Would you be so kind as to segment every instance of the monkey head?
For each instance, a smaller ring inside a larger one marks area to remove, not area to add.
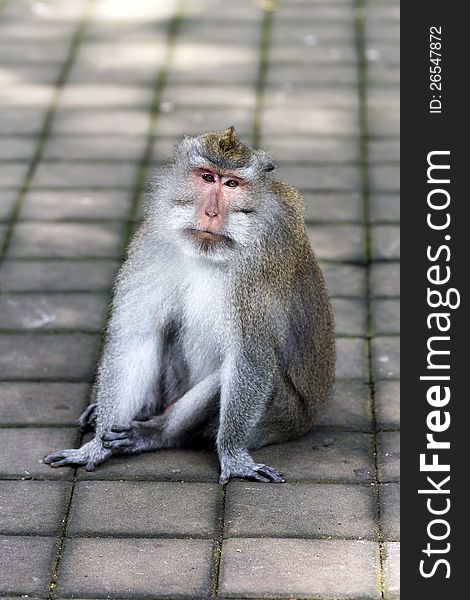
[[[214,260],[227,260],[238,250],[254,245],[262,232],[262,226],[268,217],[272,217],[272,205],[269,201],[269,174],[275,167],[265,151],[252,149],[240,141],[232,126],[226,130],[205,133],[195,137],[185,137],[175,149],[173,160],[161,179],[165,191],[159,195],[168,213],[168,221],[179,242],[181,248],[187,253],[201,255]]]

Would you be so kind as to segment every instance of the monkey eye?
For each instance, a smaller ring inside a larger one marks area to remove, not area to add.
[[[208,173],[203,173],[202,176],[203,180],[207,182],[213,183],[215,180],[214,176],[212,174]]]
[[[238,181],[231,179],[233,180],[229,180],[226,182],[225,183],[226,186],[233,188],[237,187],[239,183],[238,182]]]

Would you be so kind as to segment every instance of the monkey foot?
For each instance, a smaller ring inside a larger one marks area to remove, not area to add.
[[[254,464],[248,466],[238,465],[227,468],[223,468],[219,480],[220,484],[224,484],[228,483],[229,479],[234,477],[262,482],[285,483],[285,480],[281,473],[275,469],[263,464],[252,463]]]
[[[95,438],[80,448],[78,449],[68,449],[52,453],[44,457],[43,462],[54,468],[68,466],[78,466],[85,465],[86,471],[93,471],[97,465],[103,462],[112,455],[111,451],[103,448],[100,442]]]

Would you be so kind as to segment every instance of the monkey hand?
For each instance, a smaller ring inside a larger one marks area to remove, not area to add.
[[[114,426],[100,435],[104,448],[111,450],[114,453],[138,453],[155,449],[162,446],[159,443],[159,435],[160,431],[159,422],[159,417],[143,422],[137,421],[133,421],[126,425],[122,425]]]
[[[86,407],[86,408],[80,416],[78,420],[78,424],[82,433],[94,427],[96,420],[97,403],[93,403]]]
[[[66,466],[76,466],[85,465],[86,471],[93,471],[97,465],[103,462],[113,454],[110,450],[103,448],[100,440],[95,438],[78,449],[68,449],[52,453],[43,458],[43,462],[54,468]]]
[[[222,485],[228,483],[229,479],[234,477],[262,482],[285,483],[284,477],[275,469],[263,464],[255,463],[247,453],[243,453],[239,456],[234,456],[226,455],[222,457],[221,462],[222,469],[219,481]]]

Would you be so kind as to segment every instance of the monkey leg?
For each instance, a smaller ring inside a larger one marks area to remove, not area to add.
[[[99,435],[104,447],[115,453],[137,453],[164,448],[177,447],[182,445],[192,431],[208,421],[215,411],[220,383],[220,372],[216,371],[192,388],[162,414],[143,422],[139,421],[133,421],[127,424],[114,426]]]
[[[260,422],[266,412],[275,392],[276,384],[279,379],[275,355],[269,346],[253,346],[247,340],[244,351],[227,362],[222,380],[219,430],[217,436],[217,447],[221,468],[220,483],[225,484],[233,477],[263,482],[284,483],[285,479],[279,471],[262,463],[256,463],[249,453],[249,449],[258,446],[257,437]]]

